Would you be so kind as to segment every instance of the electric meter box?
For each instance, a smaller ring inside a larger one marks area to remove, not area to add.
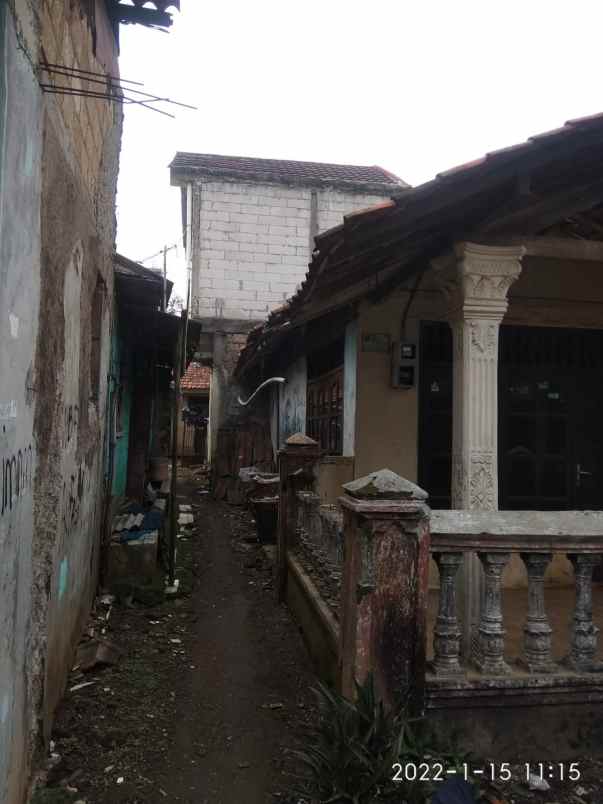
[[[391,356],[391,386],[394,388],[405,389],[409,389],[414,387],[416,383],[417,371],[417,347],[416,343],[403,341],[404,342],[397,341],[392,343]]]

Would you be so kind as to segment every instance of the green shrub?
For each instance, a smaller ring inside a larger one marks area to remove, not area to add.
[[[302,777],[311,792],[323,804],[369,804],[373,802],[392,801],[423,802],[434,788],[424,781],[393,782],[393,765],[398,762],[441,762],[445,767],[460,766],[468,756],[438,744],[436,737],[427,727],[423,719],[408,717],[406,703],[388,711],[376,694],[373,677],[369,676],[364,684],[356,686],[356,701],[351,701],[321,684],[313,690],[318,697],[319,709],[319,721],[309,732],[306,749],[294,753],[307,771]],[[308,788],[301,795],[308,795]]]

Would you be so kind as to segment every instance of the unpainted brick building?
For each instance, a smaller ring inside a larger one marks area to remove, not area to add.
[[[314,248],[314,238],[319,233],[341,223],[345,214],[377,204],[408,186],[401,180],[378,166],[361,166],[222,156],[179,152],[171,164],[171,183],[182,187],[182,206],[188,265],[191,273],[191,315],[201,320],[205,338],[201,346],[213,362],[210,409],[209,457],[216,449],[218,428],[236,409],[236,390],[229,386],[229,378],[249,330],[293,295],[304,277]]]

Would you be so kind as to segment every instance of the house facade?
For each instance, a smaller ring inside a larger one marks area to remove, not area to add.
[[[251,333],[237,365],[236,380],[249,391],[273,375],[287,380],[273,395],[266,421],[280,465],[282,518],[278,553],[285,596],[319,662],[340,669],[349,635],[358,648],[355,671],[381,673],[380,683],[399,694],[405,687],[404,657],[415,664],[410,682],[419,685],[421,705],[443,733],[453,725],[491,755],[541,754],[564,741],[564,750],[600,745],[601,655],[598,635],[603,616],[601,570],[603,548],[603,437],[599,375],[603,354],[603,115],[581,119],[447,172],[372,209],[346,217],[342,226],[318,236],[307,279],[287,304]],[[396,625],[415,612],[411,639],[402,638]]]
[[[288,382],[273,395],[271,429],[275,453],[290,434],[301,431],[317,440],[326,455],[321,466],[321,495],[330,503],[340,494],[340,484],[386,466],[427,490],[433,508],[547,510],[603,508],[603,454],[596,415],[601,400],[596,375],[603,353],[603,283],[600,276],[603,247],[599,239],[601,123],[598,119],[573,122],[560,130],[454,170],[379,207],[346,218],[344,226],[317,237],[317,249],[305,284],[283,309],[272,314],[265,326],[252,334],[237,366],[237,378],[252,387],[268,376],[281,374]],[[518,189],[512,174],[525,176],[530,188],[525,193]],[[586,175],[568,170],[572,160],[583,161]],[[519,567],[506,575],[510,584],[526,576]],[[567,563],[557,568],[560,579],[568,574]]]
[[[294,293],[304,277],[314,249],[314,238],[320,232],[340,224],[346,213],[373,205],[406,187],[404,182],[381,168],[187,153],[177,153],[171,165],[171,182],[182,188],[183,225],[190,276],[190,314],[202,323],[201,354],[213,364],[209,432],[210,456],[215,453],[219,426],[236,412],[236,390],[231,382],[232,369],[249,331]]]

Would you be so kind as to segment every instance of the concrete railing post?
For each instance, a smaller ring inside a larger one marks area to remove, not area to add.
[[[342,486],[346,494],[338,499],[344,511],[344,560],[340,618],[341,626],[339,662],[341,692],[353,698],[355,680],[362,683],[372,671],[378,692],[388,706],[394,705],[407,695],[413,712],[422,711],[425,679],[425,639],[430,539],[430,510],[426,504],[427,492],[389,470],[382,470]]]
[[[294,545],[297,521],[297,492],[301,490],[312,490],[316,476],[316,466],[321,454],[319,443],[299,432],[287,439],[284,447],[278,454],[280,479],[279,488],[279,502],[277,548],[277,592],[279,601],[283,601],[286,597],[287,573],[287,550]]]

